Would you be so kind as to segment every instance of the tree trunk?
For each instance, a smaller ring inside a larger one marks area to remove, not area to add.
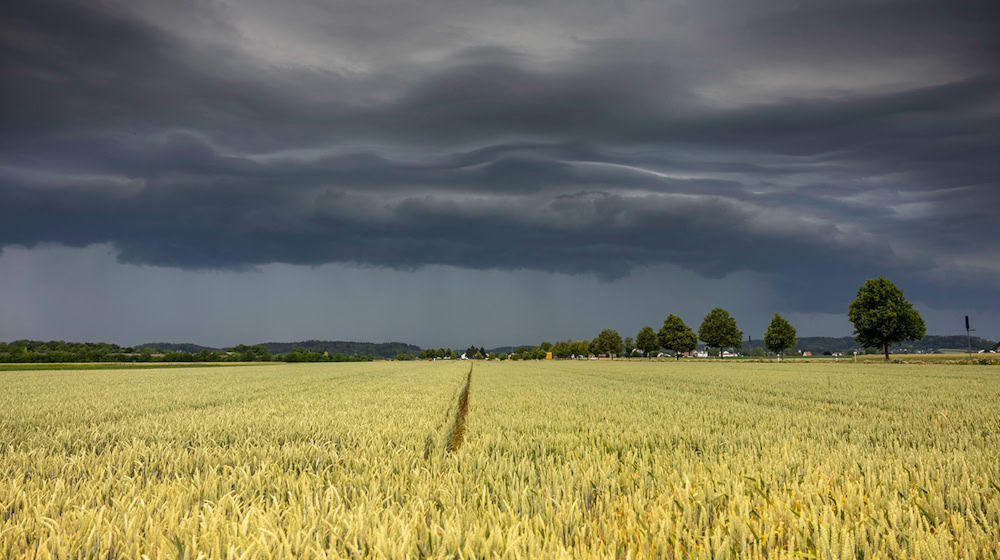
[[[888,344],[884,344],[884,351],[885,361],[888,362],[890,358],[889,357],[889,351]]]
[[[675,360],[678,361],[680,356],[679,352],[675,351]]]

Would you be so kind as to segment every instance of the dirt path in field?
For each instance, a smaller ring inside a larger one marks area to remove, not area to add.
[[[470,364],[470,369],[467,375],[466,382],[458,400],[454,422],[447,438],[447,452],[452,453],[457,451],[463,443],[467,417],[471,379],[473,364]]]

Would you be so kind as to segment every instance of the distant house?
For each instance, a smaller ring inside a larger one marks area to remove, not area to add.
[[[811,351],[803,351],[802,354],[803,357],[810,357],[813,355]]]
[[[709,354],[707,350],[703,351],[696,351],[694,354],[695,357],[704,358],[708,358]]]

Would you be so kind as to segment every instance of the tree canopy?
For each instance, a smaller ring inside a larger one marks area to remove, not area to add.
[[[674,352],[676,359],[679,359],[680,354],[684,352],[689,352],[695,349],[697,345],[697,337],[690,327],[678,316],[674,314],[669,314],[658,332],[658,337],[660,346]]]
[[[613,356],[621,353],[622,340],[618,332],[612,329],[606,329],[601,331],[597,337],[592,343],[592,350],[595,350],[594,354],[606,354],[613,357]]]
[[[796,341],[796,329],[784,318],[779,314],[775,313],[764,335],[764,342],[766,347],[772,351],[782,356],[785,350],[795,347]]]
[[[638,333],[636,337],[636,347],[639,349],[648,357],[654,352],[658,351],[660,347],[660,343],[656,333],[650,326],[644,326]]]
[[[720,348],[720,358],[722,348],[731,347],[739,347],[742,343],[742,331],[738,329],[735,319],[731,317],[727,311],[721,308],[715,308],[707,314],[699,328],[698,337],[709,346]]]
[[[854,327],[855,340],[864,347],[883,347],[886,362],[889,360],[889,345],[906,340],[920,340],[926,335],[926,326],[920,314],[904,296],[902,290],[889,280],[881,277],[866,280],[858,290],[856,298],[849,304],[848,316]]]

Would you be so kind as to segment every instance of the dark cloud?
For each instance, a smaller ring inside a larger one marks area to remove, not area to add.
[[[326,8],[293,2],[282,15],[252,3],[241,7],[192,2],[188,19],[169,18],[155,3],[132,5],[67,1],[5,4],[0,22],[0,150],[0,246],[57,243],[76,247],[110,242],[122,262],[199,269],[250,269],[271,263],[312,265],[344,262],[412,269],[427,265],[551,271],[619,278],[640,267],[676,265],[710,279],[748,270],[763,277],[798,311],[840,311],[824,294],[849,295],[862,279],[879,273],[906,278],[912,292],[929,302],[995,301],[1000,272],[994,213],[1000,199],[1000,76],[995,3],[844,3],[804,6],[760,1],[730,10],[704,1],[665,8],[642,5],[581,7],[573,16],[554,6],[493,8],[430,2],[384,17],[367,4]]]

